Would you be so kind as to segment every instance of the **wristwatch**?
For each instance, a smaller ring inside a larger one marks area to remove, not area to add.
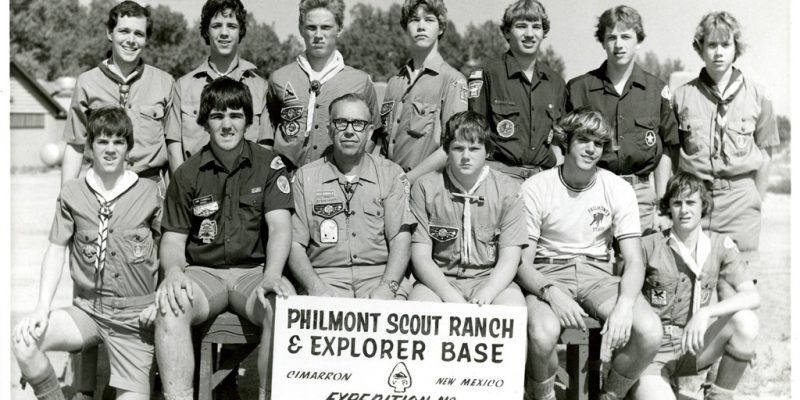
[[[392,292],[394,294],[396,294],[399,288],[399,284],[397,281],[393,280],[381,280],[380,284],[386,284]]]
[[[548,283],[541,287],[538,292],[538,296],[541,300],[545,300],[545,296],[547,291],[552,287],[555,285],[551,283]]]

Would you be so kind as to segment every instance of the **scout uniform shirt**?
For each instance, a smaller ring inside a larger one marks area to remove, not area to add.
[[[212,68],[208,59],[204,60],[197,68],[178,79],[172,106],[180,110],[180,118],[172,122],[168,129],[166,138],[168,142],[181,142],[184,159],[188,159],[209,142],[209,135],[203,126],[197,124],[197,118],[200,108],[200,100],[202,91],[208,83],[221,76],[225,76],[245,84],[250,92],[252,100],[253,122],[247,129],[244,138],[257,143],[265,136],[270,136],[271,127],[266,109],[266,101],[267,81],[257,75],[257,67],[248,61],[239,58],[236,65],[232,71],[225,75],[220,75]]]
[[[135,183],[113,200],[105,231],[107,235],[104,247],[105,256],[102,267],[98,266],[100,227],[102,223],[100,214],[101,204],[85,177],[71,180],[64,185],[57,200],[56,212],[49,236],[50,243],[69,247],[71,276],[76,286],[76,295],[82,297],[139,297],[155,292],[158,267],[157,246],[161,213],[161,202],[156,183],[146,179],[140,179],[130,172]]]
[[[482,175],[475,188],[467,193],[454,179],[447,168],[442,172],[432,172],[421,177],[413,186],[411,196],[411,209],[418,224],[412,239],[412,243],[426,243],[432,246],[432,258],[446,276],[454,278],[489,276],[496,263],[500,249],[511,246],[523,246],[527,245],[525,221],[522,217],[522,203],[518,194],[519,184],[514,179],[485,166]]]
[[[244,141],[244,147],[233,168],[229,171],[216,159],[209,144],[179,167],[167,190],[163,230],[187,234],[186,257],[190,265],[217,268],[246,268],[261,265],[265,262],[268,233],[264,215],[273,210],[282,209],[293,210],[293,205],[287,173],[280,157],[271,151],[249,141]]]
[[[555,154],[550,150],[550,146],[558,144],[552,132],[552,126],[563,115],[566,101],[566,84],[560,76],[545,64],[541,62],[536,62],[532,82],[528,80],[510,50],[501,59],[488,63],[484,69],[474,71],[469,78],[470,109],[485,116],[489,123],[495,149],[494,153],[489,155],[489,159],[513,166],[535,166],[544,169],[556,166]]]
[[[719,281],[723,280],[736,287],[742,282],[753,279],[740,255],[736,245],[729,237],[711,232],[708,236],[701,231],[698,238],[697,253],[697,265],[703,267],[698,277],[681,254],[670,235],[670,229],[644,237],[641,242],[646,271],[645,282],[642,291],[644,296],[650,303],[653,309],[660,317],[663,324],[684,327],[697,308],[708,305]]]
[[[175,89],[173,78],[165,72],[142,62],[136,68],[135,76],[126,82],[108,68],[109,60],[104,60],[95,68],[83,73],[78,77],[68,113],[63,136],[67,144],[84,146],[86,138],[87,111],[103,107],[123,107],[133,124],[134,144],[128,154],[128,168],[142,176],[150,175],[152,170],[166,168],[168,159],[165,142],[166,129],[171,118],[178,118],[177,109],[172,106],[173,93]],[[90,157],[89,147],[85,146],[84,157]]]
[[[725,98],[716,98],[716,85],[703,68],[699,77],[678,88],[675,93],[675,106],[680,125],[680,169],[700,178],[709,181],[719,178],[731,178],[757,171],[763,163],[761,149],[778,146],[780,142],[771,100],[766,95],[763,87],[743,77],[739,70],[735,69],[728,87],[725,92]],[[723,115],[718,116],[718,107]]]
[[[357,168],[355,180],[348,181],[335,165],[330,155],[301,167],[296,173],[293,180],[294,198],[296,212],[293,217],[293,241],[303,246],[313,267],[340,267],[385,265],[388,260],[390,242],[401,230],[402,226],[414,224],[414,220],[408,209],[408,199],[409,183],[400,167],[390,161],[366,153]]]
[[[297,168],[322,157],[324,153],[329,152],[332,144],[328,133],[329,115],[329,105],[335,99],[347,93],[359,93],[365,98],[373,116],[373,123],[376,128],[380,125],[376,93],[369,75],[359,70],[346,66],[318,88],[319,93],[316,97],[311,130],[307,131],[309,98],[312,88],[307,74],[302,70],[297,62],[292,62],[271,74],[267,96],[267,106],[273,129],[273,137],[269,138],[274,140],[274,150],[285,157],[293,164],[290,168]]]
[[[585,188],[572,188],[563,179],[561,173],[562,167],[547,170],[531,177],[523,183],[520,192],[524,203],[528,237],[537,242],[536,257],[562,258],[567,259],[579,256],[586,256],[602,259],[608,259],[608,251],[613,238],[620,240],[641,235],[636,197],[632,188],[625,180],[606,170],[598,168],[591,182]]]
[[[600,111],[614,130],[609,147],[604,153],[597,165],[620,175],[631,175],[646,176],[656,168],[666,147],[678,145],[679,141],[676,122],[671,105],[671,95],[667,86],[656,77],[643,70],[638,64],[633,66],[633,70],[621,94],[617,93],[612,82],[606,77],[606,61],[599,68],[569,81],[567,111],[571,111],[580,107],[589,107]]]
[[[430,59],[425,61],[416,78],[412,81],[410,63],[402,67],[398,73],[389,79],[380,112],[386,135],[383,139],[382,151],[386,157],[397,163],[407,172],[414,168],[441,146],[441,137],[445,124],[453,114],[467,110],[467,94],[466,82],[462,74],[447,64],[439,54],[434,54]]]

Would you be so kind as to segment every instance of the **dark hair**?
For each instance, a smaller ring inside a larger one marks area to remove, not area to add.
[[[108,19],[106,23],[107,30],[110,32],[114,30],[120,17],[144,17],[146,20],[146,36],[150,37],[152,30],[152,20],[149,7],[144,7],[135,2],[130,0],[126,0],[113,7],[109,12]]]
[[[344,17],[345,5],[343,0],[301,0],[299,7],[299,29],[302,31],[306,14],[314,9],[321,8],[326,9],[334,15],[338,30],[344,29]]]
[[[102,136],[107,136],[112,137],[116,136],[124,138],[126,142],[128,151],[132,149],[134,145],[133,126],[131,121],[124,109],[117,107],[103,107],[86,112],[88,120],[86,127],[87,133],[87,142],[92,149],[95,138]]]
[[[332,115],[332,111],[335,105],[340,102],[358,102],[363,103],[368,111],[369,115],[368,122],[369,120],[371,124],[372,116],[372,111],[369,106],[365,98],[361,94],[357,93],[348,93],[334,99],[329,105],[328,109],[328,113],[331,120],[333,119]]]
[[[625,5],[621,5],[607,10],[598,18],[598,22],[596,28],[595,37],[600,43],[604,43],[606,30],[613,30],[616,24],[620,24],[627,29],[633,29],[636,34],[638,43],[643,42],[646,36],[644,32],[641,15],[633,8]]]
[[[610,143],[612,131],[601,112],[587,107],[580,107],[567,114],[553,125],[553,130],[555,135],[562,146],[569,151],[571,140],[577,136],[582,136],[594,139],[598,139],[605,144]]]
[[[213,110],[242,109],[246,118],[246,126],[251,125],[253,120],[253,113],[252,98],[247,86],[243,83],[227,77],[221,77],[214,80],[210,83],[202,90],[200,104],[200,111],[197,117],[197,121],[198,125],[204,126],[206,123],[210,114]]]
[[[455,114],[450,117],[446,123],[445,130],[442,140],[443,150],[449,154],[449,147],[453,141],[461,140],[471,143],[476,142],[484,145],[487,154],[492,154],[494,150],[494,145],[491,139],[491,133],[486,118],[482,115],[473,111],[463,111]]]
[[[550,22],[544,6],[538,0],[519,0],[510,5],[505,9],[500,28],[504,35],[510,32],[513,23],[517,20],[540,20],[545,38],[550,30]]]
[[[403,29],[407,29],[408,21],[415,13],[418,7],[422,6],[425,7],[428,12],[436,16],[442,33],[437,36],[440,38],[444,35],[447,25],[447,10],[443,0],[405,0],[402,7],[400,24]]]
[[[690,195],[694,193],[699,193],[702,204],[702,212],[701,217],[705,217],[711,212],[713,205],[711,193],[708,187],[708,182],[694,176],[685,172],[678,172],[668,180],[666,190],[664,195],[659,202],[659,214],[671,217],[670,204],[672,199],[686,193]]]
[[[245,37],[246,32],[247,12],[244,6],[240,0],[208,0],[204,5],[201,12],[200,31],[201,37],[205,40],[206,46],[210,44],[208,33],[209,26],[212,19],[219,14],[226,16],[227,12],[234,14],[239,26],[239,42]]]

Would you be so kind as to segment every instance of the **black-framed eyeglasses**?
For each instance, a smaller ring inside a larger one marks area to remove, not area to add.
[[[366,127],[369,123],[369,121],[357,119],[355,120],[349,120],[340,118],[332,120],[332,124],[333,124],[337,131],[343,131],[347,130],[349,124],[351,125],[354,131],[359,132],[363,132]]]

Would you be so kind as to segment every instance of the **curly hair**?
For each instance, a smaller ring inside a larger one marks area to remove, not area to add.
[[[240,0],[208,0],[204,5],[201,12],[200,31],[201,37],[205,40],[206,46],[210,44],[208,33],[211,20],[220,13],[224,16],[229,12],[234,15],[239,26],[239,42],[245,37],[247,21],[247,12],[244,6]]]

